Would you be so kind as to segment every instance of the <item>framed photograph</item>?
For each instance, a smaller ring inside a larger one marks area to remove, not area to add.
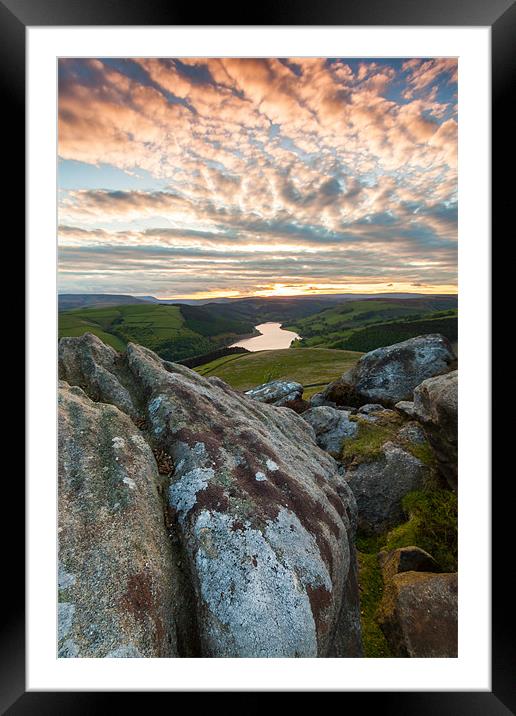
[[[506,201],[507,185],[491,197],[491,140],[513,141],[503,104],[510,92],[516,12],[508,0],[480,7],[474,3],[438,2],[429,6],[373,1],[353,9],[293,7],[253,9],[243,25],[225,24],[207,12],[201,25],[191,25],[192,12],[151,2],[112,5],[4,0],[0,3],[4,92],[13,146],[26,146],[27,387],[26,592],[19,573],[2,637],[2,707],[7,713],[103,711],[103,692],[232,691],[343,691],[346,698],[379,698],[391,712],[507,714],[514,705],[510,644],[492,588],[491,530],[491,214]],[[9,503],[24,503],[18,484]],[[12,552],[13,575],[24,556]]]

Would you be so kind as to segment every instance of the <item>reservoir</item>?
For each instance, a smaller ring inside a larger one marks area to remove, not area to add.
[[[255,326],[256,330],[260,331],[261,335],[239,341],[231,345],[231,347],[242,347],[252,352],[264,350],[285,349],[289,348],[293,340],[299,338],[298,334],[292,331],[282,329],[280,323],[268,322]]]

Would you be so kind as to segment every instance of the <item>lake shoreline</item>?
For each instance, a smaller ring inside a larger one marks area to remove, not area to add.
[[[283,329],[282,324],[278,322],[269,321],[264,323],[258,324],[254,327],[254,336],[247,338],[243,337],[229,346],[232,347],[241,347],[251,352],[256,352],[262,350],[274,350],[289,349],[293,341],[299,339],[298,334],[293,331]]]
[[[238,334],[238,339],[237,343],[241,341],[250,339],[262,335],[262,333],[258,330],[255,327],[252,332],[244,334]],[[236,343],[232,343],[227,347],[234,347]]]

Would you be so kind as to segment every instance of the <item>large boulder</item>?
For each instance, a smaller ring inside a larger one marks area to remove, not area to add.
[[[127,590],[124,569],[141,575],[143,559],[150,581],[135,590],[135,621],[128,615],[118,644],[90,643],[87,655],[149,655],[150,645],[139,632],[143,613],[148,623],[153,617],[146,605],[159,612],[165,635],[174,622],[177,639],[169,642],[168,653],[152,654],[215,657],[316,657],[361,655],[358,591],[353,537],[357,505],[333,458],[318,448],[312,427],[291,409],[272,406],[239,393],[217,378],[208,379],[183,366],[164,361],[150,351],[131,343],[113,373],[139,406],[145,419],[144,431],[137,430],[133,421],[112,406],[82,398],[93,413],[88,423],[76,419],[77,408],[71,409],[60,438],[64,441],[61,452],[71,476],[75,475],[77,460],[85,480],[94,480],[91,486],[61,502],[64,523],[76,521],[75,513],[84,509],[89,529],[76,530],[82,539],[75,538],[72,527],[61,535],[61,550],[73,550],[73,558],[63,552],[66,574],[77,575],[82,554],[85,569],[79,588],[98,594],[99,618],[92,603],[87,609],[92,622],[109,635],[120,629],[116,604],[127,605],[122,596]],[[159,475],[150,445],[166,466],[167,475]],[[114,453],[97,450],[108,441]],[[106,485],[97,486],[106,466]],[[69,631],[67,638],[77,643],[79,636]],[[120,523],[114,504],[127,519]],[[115,543],[121,552],[118,557],[110,552]],[[116,423],[107,429],[105,414]],[[98,507],[89,507],[91,494]],[[144,452],[134,455],[133,445]],[[161,563],[154,554],[164,555]]]
[[[427,658],[457,657],[458,639],[457,573],[440,574],[408,571],[394,575],[386,585],[377,617],[378,622],[394,655],[400,657]]]
[[[353,560],[350,514],[355,509],[353,497],[339,477],[334,460],[316,446],[311,427],[290,409],[274,407],[235,392],[220,380],[209,381],[183,366],[166,363],[141,346],[128,346],[128,364],[145,397],[152,433],[174,458],[175,470],[167,497],[188,562],[196,598],[198,627],[203,656],[219,657],[302,657],[329,656],[339,651],[342,641],[359,642],[359,634],[343,633],[341,626],[358,607],[358,596],[355,588],[352,601],[346,591]]]
[[[115,406],[94,402],[79,388],[61,382],[59,389],[59,479],[58,486],[59,508],[59,545],[58,656],[65,657],[177,657],[176,633],[177,575],[170,541],[165,529],[157,466],[151,449],[131,420]]]
[[[303,386],[295,381],[275,380],[255,387],[245,392],[247,396],[261,402],[278,406],[283,406],[287,403],[297,401],[301,399],[303,392]]]
[[[350,412],[343,410],[339,410],[325,406],[314,407],[304,412],[302,417],[313,427],[315,434],[317,443],[321,448],[337,458],[340,456],[344,439],[356,435],[358,428],[357,423],[350,420]]]
[[[363,355],[352,369],[343,375],[341,380],[330,385],[325,392],[325,397],[340,405],[353,405],[378,402],[391,407],[400,401],[411,401],[415,388],[426,379],[449,371],[456,359],[449,340],[439,334],[428,334],[407,340],[390,346],[379,348]]]
[[[417,386],[414,392],[414,415],[423,425],[429,441],[433,448],[441,471],[453,489],[457,489],[458,459],[458,371],[453,371],[447,374],[428,379]]]

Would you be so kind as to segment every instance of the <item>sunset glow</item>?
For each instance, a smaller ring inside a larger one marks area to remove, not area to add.
[[[151,294],[160,298],[191,298],[311,295],[337,293],[455,293],[457,289],[457,62],[452,59],[196,59],[63,59],[59,61],[59,286],[60,292]]]

